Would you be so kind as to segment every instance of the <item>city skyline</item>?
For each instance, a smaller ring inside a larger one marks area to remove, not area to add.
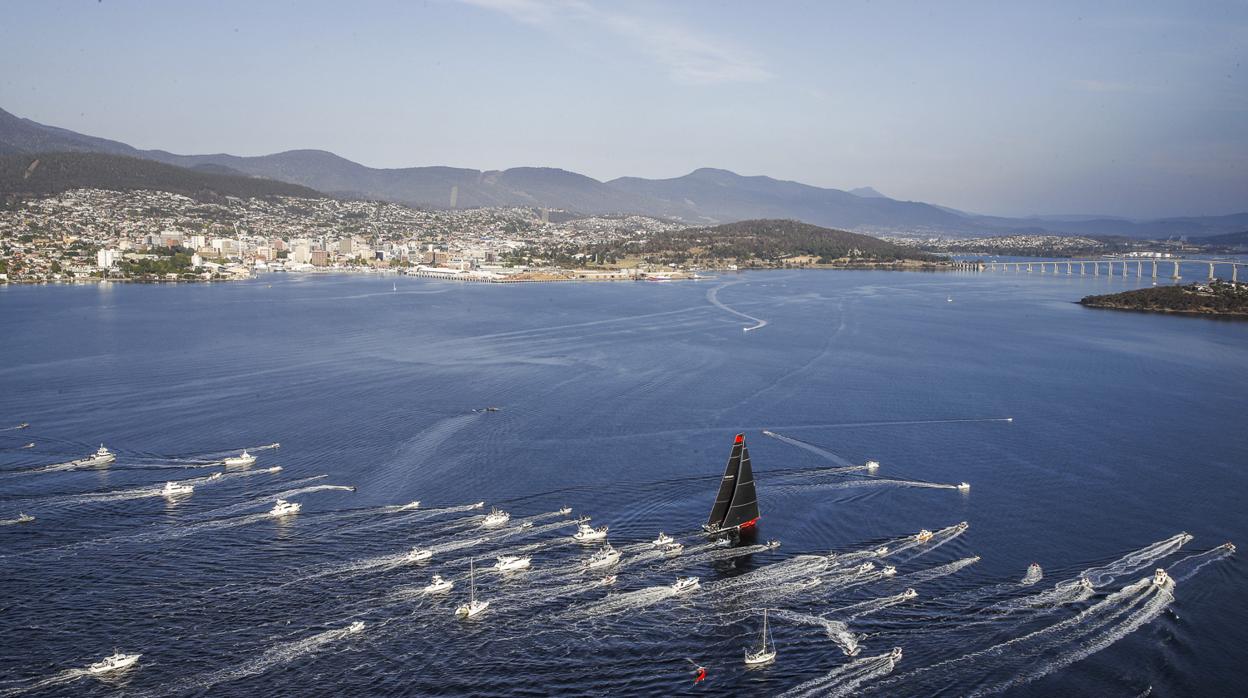
[[[1248,209],[1248,82],[1241,65],[1248,32],[1248,8],[1239,2],[1180,8],[1158,4],[1058,5],[1026,9],[960,4],[931,8],[907,3],[784,6],[770,9],[741,4],[629,5],[523,0],[450,0],[416,7],[377,1],[350,13],[329,2],[174,8],[144,3],[16,4],[3,28],[6,75],[0,79],[0,107],[32,120],[149,148],[178,152],[256,155],[302,148],[325,149],[374,168],[439,165],[485,169],[554,166],[606,180],[621,176],[677,177],[704,165],[845,190],[869,185],[896,199],[926,201],[989,214],[1102,214],[1138,217],[1227,214]]]

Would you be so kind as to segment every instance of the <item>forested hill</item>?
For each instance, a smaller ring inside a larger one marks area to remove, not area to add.
[[[773,263],[794,256],[817,257],[820,263],[851,262],[887,262],[907,260],[936,261],[937,257],[865,235],[784,219],[762,219],[736,222],[712,227],[690,228],[670,233],[657,234],[647,239],[643,246],[645,254],[686,254],[691,258],[752,260]]]
[[[194,197],[229,196],[247,198],[277,195],[311,198],[324,198],[323,194],[307,187],[266,179],[179,167],[125,156],[97,153],[58,152],[33,155],[18,154],[0,155],[0,196],[44,196],[78,188],[91,188],[123,191],[145,189],[177,193]]]

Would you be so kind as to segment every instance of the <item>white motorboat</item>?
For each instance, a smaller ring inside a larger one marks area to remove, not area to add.
[[[347,633],[353,634],[362,631],[366,624],[362,621],[354,621],[345,629]]]
[[[35,521],[35,517],[27,514],[23,512],[19,512],[19,515],[17,519],[17,523],[27,523]]]
[[[878,557],[882,557],[888,554],[889,550],[888,546],[882,546],[874,550],[874,554]]]
[[[606,544],[599,550],[592,555],[583,565],[588,569],[592,569],[606,567],[614,564],[618,562],[621,556],[620,552],[612,547],[610,544]]]
[[[421,503],[418,499],[400,507],[400,510],[414,510],[419,508]]]
[[[957,531],[961,532],[967,530],[969,527],[969,522],[963,521],[958,523],[955,527]]]
[[[299,512],[301,508],[301,504],[295,502],[291,502],[283,499],[277,499],[269,515],[276,517],[281,517],[294,514]]]
[[[966,482],[962,482],[957,485],[957,489],[962,492],[966,492],[969,491],[970,487],[969,483]]]
[[[919,543],[923,543],[929,541],[933,537],[933,533],[929,530],[923,529],[915,535],[913,539]]]
[[[773,539],[769,540],[765,543],[765,548],[773,550],[779,548],[781,545],[781,541]]]
[[[764,609],[764,616],[760,639],[760,645],[757,650],[752,651],[746,650],[744,657],[744,662],[746,666],[756,666],[773,662],[777,655],[774,643],[770,641],[770,636],[767,613],[767,609]]]
[[[107,465],[115,461],[115,454],[101,444],[97,451],[90,456],[70,462],[72,466],[88,467],[93,467]]]
[[[894,663],[898,662],[902,657],[902,649],[896,647],[891,650],[889,657],[889,660]]]
[[[485,503],[483,500],[472,505],[472,508],[477,509],[481,509],[484,507]]]
[[[696,577],[678,577],[676,581],[671,587],[674,592],[679,593],[694,590],[700,586],[700,580]]]
[[[405,561],[410,562],[424,562],[430,560],[433,556],[433,551],[429,549],[414,548],[405,556]]]
[[[731,538],[727,537],[719,537],[713,540],[713,545],[716,547],[730,547],[733,542]]]
[[[661,531],[657,538],[651,544],[656,548],[661,548],[674,542],[674,539]]]
[[[889,566],[882,567],[881,574],[886,577],[890,577],[895,576],[896,572],[895,566]]]
[[[270,467],[267,471],[267,472],[272,473],[276,473],[282,471],[283,467],[279,465],[280,466],[276,466]]]
[[[88,667],[88,671],[93,674],[102,674],[122,670],[132,666],[138,661],[141,656],[140,654],[128,654],[117,652],[100,661],[92,664]]]
[[[1088,592],[1092,592],[1094,590],[1094,586],[1092,582],[1086,577],[1081,577],[1078,583],[1082,588]]]
[[[493,568],[497,571],[503,573],[517,571],[529,568],[531,565],[531,557],[525,556],[499,556]]]
[[[248,450],[243,450],[241,454],[237,456],[226,457],[221,462],[228,467],[246,467],[255,463],[256,457],[248,453]]]
[[[1154,585],[1163,587],[1170,583],[1171,579],[1167,573],[1163,568],[1157,568],[1152,580]]]
[[[527,521],[522,523],[519,527],[522,530],[533,528],[534,524],[532,521]]]
[[[163,497],[174,497],[192,494],[194,488],[192,485],[168,481],[160,492]]]
[[[917,597],[917,591],[912,588],[908,588],[901,594],[902,598],[907,599],[912,599]]]
[[[482,526],[488,528],[500,527],[506,524],[510,519],[510,513],[493,508],[490,513],[485,516],[482,522]]]
[[[459,606],[456,610],[456,616],[467,619],[475,617],[486,610],[489,605],[489,601],[479,601],[475,595],[475,560],[470,563],[470,601],[466,604]]]
[[[585,523],[581,523],[572,537],[579,542],[594,542],[603,540],[607,537],[608,529],[606,525],[596,528],[594,528]]]
[[[879,469],[880,465],[878,461],[873,460],[869,460],[865,462],[865,467],[869,472],[873,472]]]
[[[862,574],[868,573],[874,571],[875,567],[874,563],[870,562],[865,562],[860,565],[856,568],[856,572]]]
[[[673,557],[682,553],[684,549],[684,545],[678,542],[673,542],[661,548],[664,555]]]
[[[448,591],[453,588],[454,582],[444,579],[438,574],[434,574],[430,583],[423,589],[424,593],[429,594],[440,593]]]
[[[215,481],[221,479],[223,476],[223,474],[219,472],[211,474],[208,478],[208,481]]]
[[[572,508],[565,506],[560,508],[557,513],[561,516],[566,516],[572,513]]]
[[[617,580],[617,576],[613,574],[602,577],[597,583],[596,586],[607,586],[615,584]]]

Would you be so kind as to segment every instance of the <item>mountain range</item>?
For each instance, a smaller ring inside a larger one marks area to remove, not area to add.
[[[0,155],[78,152],[122,155],[220,175],[241,175],[271,179],[313,189],[336,197],[376,199],[431,208],[499,206],[549,207],[587,214],[634,213],[675,219],[699,225],[763,218],[794,219],[822,226],[877,234],[891,231],[970,235],[1031,234],[1117,235],[1136,237],[1206,236],[1248,230],[1248,213],[1211,217],[1192,217],[1139,221],[1118,218],[1071,216],[1016,218],[977,215],[933,204],[892,199],[867,186],[849,192],[760,176],[744,176],[722,169],[702,168],[680,177],[661,179],[623,177],[605,182],[566,170],[541,167],[522,167],[492,171],[436,166],[389,169],[371,168],[322,150],[296,150],[261,156],[238,156],[226,154],[181,155],[159,150],[141,150],[120,142],[87,135],[21,118],[0,109]]]

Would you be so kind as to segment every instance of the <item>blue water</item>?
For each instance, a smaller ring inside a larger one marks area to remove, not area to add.
[[[0,434],[0,693],[52,695],[670,695],[706,691],[722,695],[811,694],[958,695],[1002,691],[1018,695],[1227,695],[1237,693],[1240,649],[1248,644],[1243,563],[1210,550],[1228,540],[1247,541],[1244,398],[1248,382],[1248,323],[1094,310],[1072,303],[1085,294],[1127,289],[1151,280],[1015,273],[774,272],[733,275],[696,283],[468,285],[400,278],[279,276],[232,284],[0,287],[0,427],[31,423]],[[749,438],[764,513],[757,536],[719,550],[697,536],[736,432]],[[591,550],[569,540],[579,514],[591,515],[625,556],[613,588],[577,568]],[[756,641],[762,607],[771,608],[778,662],[747,671],[740,655]],[[84,471],[33,471],[88,454],[102,442],[120,455],[112,466]],[[451,612],[467,598],[467,563],[476,558],[478,594],[492,604],[481,618],[464,623]],[[130,671],[97,679],[79,670],[115,650],[144,655]],[[247,472],[191,465],[276,441]],[[289,494],[304,510],[281,521],[264,516],[277,494],[326,485],[356,486]],[[532,570],[503,578],[489,568],[501,552],[532,554]],[[665,559],[647,550],[660,529],[682,538],[685,554]],[[1174,593],[1129,586],[1176,562]],[[827,631],[827,619],[844,621],[862,650],[849,658]],[[480,530],[481,500],[513,514],[506,529]],[[171,502],[153,494],[166,480],[194,480],[195,494]],[[1090,596],[1058,584],[1107,565]],[[676,597],[661,588],[690,573],[702,579],[700,591]],[[420,593],[434,571],[457,581],[445,598]],[[434,547],[435,560],[419,566],[400,561],[413,546]],[[864,559],[897,567],[895,579],[853,570]],[[882,463],[876,474],[834,470],[869,459]],[[708,682],[693,687],[688,658],[709,668]],[[1032,561],[1043,566],[1042,582],[1017,584]],[[927,545],[902,541],[923,527],[937,533]],[[967,481],[970,492],[919,485]],[[6,524],[21,510],[38,517],[33,524]],[[767,322],[762,329],[710,301]],[[1192,541],[1146,549],[1181,532]],[[880,657],[896,646],[905,654],[895,665]],[[888,544],[885,558],[852,555]],[[917,599],[888,601],[909,586]]]

